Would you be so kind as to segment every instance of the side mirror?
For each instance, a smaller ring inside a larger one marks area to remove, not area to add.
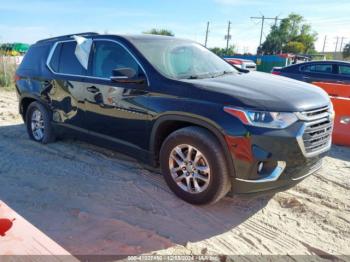
[[[140,84],[144,83],[145,79],[141,77],[137,76],[137,72],[134,69],[130,68],[117,68],[119,69],[115,69],[112,71],[112,75],[110,78],[112,82],[123,83],[129,83]]]

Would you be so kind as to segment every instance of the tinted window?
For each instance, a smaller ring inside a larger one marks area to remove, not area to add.
[[[107,41],[94,41],[94,50],[92,66],[92,75],[98,77],[108,78],[112,76],[112,70],[120,68],[131,68],[135,70],[138,75],[141,71],[137,63],[135,60],[125,48],[116,43]]]
[[[301,67],[301,71],[306,72],[323,73],[332,73],[332,64],[311,64],[313,65],[309,65],[303,66]]]
[[[57,45],[52,56],[49,64],[51,68],[53,71],[58,72],[59,70],[59,61],[61,49],[62,44],[58,44],[60,45]]]
[[[56,47],[61,49],[60,52],[60,57],[58,65],[58,70],[57,72],[66,74],[79,75],[86,75],[86,71],[82,66],[78,60],[75,55],[76,42],[71,41],[73,42],[66,42],[60,44]],[[58,46],[61,45],[60,47]]]
[[[36,45],[31,47],[26,54],[20,66],[20,70],[21,69],[29,70],[34,72],[41,73],[44,69],[46,65],[46,61],[48,54],[50,50],[50,45],[45,44],[47,45]]]
[[[339,68],[339,74],[350,76],[350,66],[340,65]]]

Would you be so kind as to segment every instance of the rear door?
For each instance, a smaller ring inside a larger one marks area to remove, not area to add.
[[[48,96],[53,107],[53,121],[59,123],[73,127],[84,128],[84,98],[83,94],[84,80],[87,74],[87,70],[80,64],[75,55],[76,41],[72,40],[67,41],[57,42],[53,48],[50,55],[48,65],[50,69],[54,74],[54,79],[49,91]]]

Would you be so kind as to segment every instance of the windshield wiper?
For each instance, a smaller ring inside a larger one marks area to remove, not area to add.
[[[212,76],[212,78],[221,76],[227,74],[231,74],[235,72],[233,71],[220,71],[222,72],[218,72]]]
[[[200,74],[194,75],[196,74],[182,77],[182,79],[197,79],[204,78],[209,75],[207,74],[202,74],[198,75]]]
[[[192,75],[188,77],[185,78],[188,79],[199,79],[199,76],[197,75]]]
[[[194,75],[191,75],[183,77],[182,79],[198,79],[209,78],[213,78],[218,77],[223,75],[228,74],[234,73],[234,71],[219,71],[221,72],[209,73],[210,72],[206,73]]]

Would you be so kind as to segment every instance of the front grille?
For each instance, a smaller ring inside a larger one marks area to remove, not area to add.
[[[333,126],[332,108],[328,107],[323,107],[318,109],[304,112],[298,113],[300,119],[305,122],[305,129],[302,138],[303,145],[303,150],[306,155],[315,154],[324,151],[329,148],[331,142],[331,138]]]

